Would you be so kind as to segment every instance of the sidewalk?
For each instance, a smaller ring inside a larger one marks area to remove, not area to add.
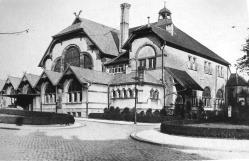
[[[201,155],[205,155],[207,157],[211,157],[214,159],[230,159],[234,157],[237,159],[238,157],[243,159],[245,158],[249,159],[249,140],[243,140],[227,139],[209,138],[197,137],[179,136],[166,134],[162,133],[158,130],[152,129],[154,130],[149,130],[141,131],[136,133],[132,133],[130,136],[134,139],[140,141],[148,143],[155,144],[168,147],[178,149],[187,152],[193,153],[197,153]]]
[[[113,124],[124,125],[134,125],[134,122],[123,121],[109,120],[98,119],[84,118],[75,118],[75,120],[84,121],[98,122],[103,123]],[[156,126],[160,127],[160,123],[143,123],[137,122],[136,126],[137,125],[142,126]]]

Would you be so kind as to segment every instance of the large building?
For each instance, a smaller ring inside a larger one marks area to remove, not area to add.
[[[26,108],[42,111],[55,111],[67,113],[80,117],[84,117],[93,112],[103,112],[104,108],[112,106],[122,108],[128,107],[132,108],[136,105],[138,112],[149,108],[156,109],[161,109],[165,107],[172,109],[178,104],[184,106],[188,104],[193,110],[197,107],[200,101],[203,101],[206,110],[218,110],[222,104],[225,104],[226,83],[230,75],[229,64],[228,62],[181,30],[174,25],[171,11],[165,7],[158,12],[158,22],[144,24],[133,28],[129,28],[129,12],[131,5],[124,2],[121,6],[121,15],[120,30],[115,29],[84,18],[80,18],[77,14],[72,24],[52,37],[52,40],[38,65],[45,70],[40,77],[34,76],[31,79],[24,75],[17,88],[20,92],[15,94],[15,99],[27,99],[30,105],[25,105]],[[25,90],[26,94],[21,92],[23,87],[31,89]],[[7,92],[5,96],[10,96]]]

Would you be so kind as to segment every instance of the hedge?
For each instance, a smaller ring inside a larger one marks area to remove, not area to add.
[[[188,124],[192,123],[196,123],[198,122],[194,121],[190,120],[192,121],[188,121],[176,122],[175,121],[169,122],[165,122],[161,124],[161,132],[169,134],[183,135],[190,136],[198,136],[207,137],[226,138],[230,138],[245,139],[249,139],[249,129],[240,129],[234,128],[236,129],[220,128],[214,128],[202,127],[188,126]]]
[[[0,114],[5,114],[0,117],[0,122],[4,123],[8,123],[23,124],[41,125],[58,124],[72,124],[75,122],[74,117],[68,114],[58,113],[45,112],[29,111],[20,110],[8,109],[0,109]]]
[[[111,120],[128,121],[134,121],[134,114],[115,114],[97,113],[90,113],[89,116],[89,118],[102,119]],[[137,114],[137,122],[154,123],[159,123],[165,121],[173,120],[177,120],[180,119],[173,116],[163,116],[147,115],[143,115]]]

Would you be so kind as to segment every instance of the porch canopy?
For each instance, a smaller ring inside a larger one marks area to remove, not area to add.
[[[5,97],[16,98],[32,98],[38,96],[40,96],[40,94],[4,94],[1,96]]]
[[[186,89],[197,90],[203,91],[203,89],[189,74],[185,71],[180,70],[167,67],[165,67],[166,71],[179,83],[182,87]]]

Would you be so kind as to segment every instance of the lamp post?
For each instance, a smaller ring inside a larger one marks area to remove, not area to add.
[[[134,101],[135,99],[134,105],[135,103],[134,108],[135,111],[134,112],[134,124],[137,124],[137,106],[136,108],[137,104],[137,91],[138,93],[137,86],[137,82],[139,81],[137,69],[138,68],[137,65],[137,59],[136,58],[133,58],[129,60],[134,60],[135,62],[135,69],[136,67],[135,72],[135,77],[133,78],[135,81],[135,96]]]

